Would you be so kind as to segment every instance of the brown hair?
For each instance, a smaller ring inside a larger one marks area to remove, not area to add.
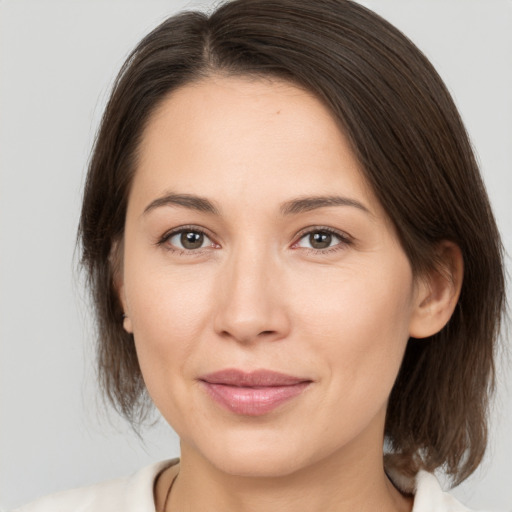
[[[79,230],[83,263],[88,275],[97,315],[99,368],[102,385],[112,404],[133,423],[143,418],[148,402],[132,338],[122,327],[122,312],[113,281],[116,269],[111,254],[116,243],[122,241],[128,196],[137,161],[137,148],[146,123],[155,109],[171,90],[213,74],[280,77],[313,92],[332,112],[350,141],[366,178],[394,224],[416,275],[438,268],[436,252],[440,241],[449,240],[460,246],[464,260],[465,274],[461,294],[454,314],[444,330],[426,340],[409,339],[403,363],[389,400],[385,432],[392,458],[406,472],[442,467],[458,483],[474,471],[483,456],[487,438],[486,417],[490,393],[494,384],[494,351],[504,305],[504,280],[500,239],[466,131],[446,87],[428,60],[402,33],[371,11],[349,0],[234,0],[218,7],[211,15],[189,11],[167,19],[140,42],[121,69],[105,111],[90,162]]]

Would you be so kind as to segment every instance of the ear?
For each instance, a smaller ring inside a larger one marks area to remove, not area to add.
[[[112,279],[114,290],[120,303],[123,313],[122,318],[124,330],[129,333],[133,333],[132,323],[129,314],[125,291],[123,271],[123,263],[124,241],[123,239],[118,239],[113,242],[108,259],[112,274]]]
[[[419,277],[416,284],[415,304],[409,327],[409,336],[416,338],[425,338],[433,335],[440,331],[448,322],[452,315],[460,295],[463,279],[464,267],[462,254],[460,249],[454,242],[444,241],[438,245],[438,258],[439,264],[437,269],[433,270],[427,275]]]

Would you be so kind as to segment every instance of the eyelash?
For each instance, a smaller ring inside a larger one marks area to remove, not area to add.
[[[178,255],[195,256],[201,254],[210,247],[204,247],[196,249],[183,249],[174,247],[167,242],[175,235],[188,232],[202,234],[214,243],[211,236],[203,229],[193,225],[185,225],[171,230],[167,232],[157,241],[156,245],[163,247],[167,250]]]
[[[344,249],[353,244],[353,238],[347,234],[324,226],[314,226],[306,228],[299,233],[297,240],[291,247],[297,246],[297,244],[304,238],[314,233],[326,233],[334,236],[338,238],[339,242],[332,246],[324,249],[306,248],[302,248],[308,254],[320,254],[324,255],[333,253]]]
[[[328,227],[320,226],[313,226],[303,230],[297,235],[296,240],[292,245],[292,248],[296,247],[302,239],[314,233],[326,233],[334,236],[338,238],[339,242],[333,246],[322,249],[309,248],[305,247],[301,248],[308,254],[328,254],[342,250],[353,244],[353,238],[346,234]],[[156,243],[157,246],[165,247],[166,250],[179,255],[193,256],[203,254],[203,252],[212,246],[195,249],[181,249],[173,246],[168,243],[173,236],[186,232],[198,233],[203,235],[213,242],[212,238],[204,229],[191,225],[189,226],[181,226],[165,233]]]

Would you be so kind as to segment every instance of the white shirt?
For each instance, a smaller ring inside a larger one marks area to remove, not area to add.
[[[130,477],[113,480],[87,487],[62,492],[44,497],[12,512],[155,512],[153,490],[155,479],[166,468],[178,462],[178,458],[171,461],[164,461],[145,467]],[[448,494],[443,492],[435,475],[420,470],[414,483],[415,491],[413,512],[469,512],[469,510]]]

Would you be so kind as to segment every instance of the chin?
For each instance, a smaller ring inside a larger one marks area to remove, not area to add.
[[[225,436],[221,439],[209,439],[208,445],[195,447],[208,462],[212,465],[227,474],[245,477],[275,478],[287,476],[314,463],[320,456],[321,449],[313,451],[311,444],[302,439],[296,439],[292,434],[286,437],[273,435],[269,432],[256,432],[252,431],[230,436]],[[310,449],[304,449],[309,445]]]
[[[218,469],[226,473],[234,476],[260,478],[274,478],[285,477],[296,472],[306,465],[306,461],[302,460],[295,454],[275,453],[269,454],[267,450],[255,450],[249,456],[242,453],[233,453],[225,454],[221,457],[217,457],[210,459],[210,463],[215,465]]]

